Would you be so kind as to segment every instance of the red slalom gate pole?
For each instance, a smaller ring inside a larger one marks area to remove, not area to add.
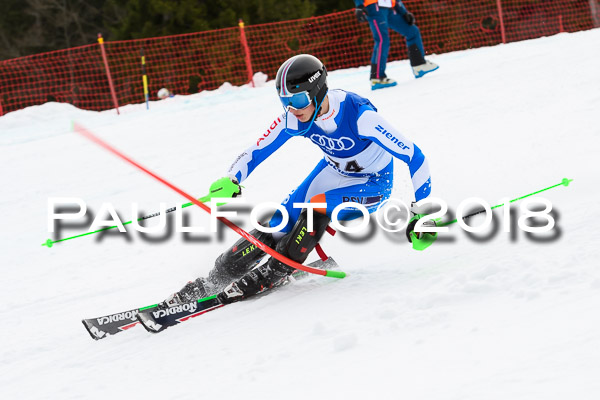
[[[173,190],[181,195],[210,214],[211,212],[210,208],[195,198],[169,182],[152,172],[93,134],[81,125],[73,121],[73,130],[80,135],[88,139],[144,172]],[[244,238],[259,248],[278,260],[296,269],[318,275],[336,278],[344,278],[347,274],[342,271],[334,271],[317,269],[296,262],[284,256],[266,245],[235,224],[224,217],[218,217],[216,218]]]

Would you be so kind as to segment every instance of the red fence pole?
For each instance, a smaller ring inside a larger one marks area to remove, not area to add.
[[[596,0],[589,0],[590,12],[591,14],[594,27],[600,27],[600,8]]]
[[[502,41],[505,45],[506,43],[506,36],[505,29],[503,21],[503,14],[502,9],[501,0],[497,0],[497,5],[499,17],[500,26]]]
[[[3,111],[1,103],[1,100],[0,103],[0,116],[2,116],[3,115]]]
[[[559,30],[560,33],[564,33],[565,32],[563,24],[562,14],[558,16]]]
[[[241,42],[244,49],[246,67],[248,76],[248,80],[252,87],[254,87],[252,66],[251,64],[250,51],[247,42],[244,29],[244,22],[239,18],[240,36]]]
[[[103,41],[102,35],[99,32],[98,37],[98,42],[100,46],[103,59],[105,66],[112,98],[115,107],[118,115],[120,114],[116,94],[111,76],[109,67]]]

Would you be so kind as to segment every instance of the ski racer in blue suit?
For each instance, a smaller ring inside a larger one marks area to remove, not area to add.
[[[310,55],[299,55],[289,59],[280,67],[276,79],[276,87],[285,111],[272,122],[266,132],[234,161],[227,174],[232,183],[237,187],[266,159],[285,143],[295,137],[300,137],[311,141],[323,151],[324,157],[302,183],[282,203],[289,216],[289,221],[279,232],[267,233],[255,229],[250,234],[292,260],[303,263],[317,244],[330,221],[332,210],[343,202],[355,202],[361,204],[370,212],[376,211],[380,204],[390,196],[393,184],[393,157],[408,164],[416,201],[426,198],[431,193],[431,179],[427,160],[419,147],[403,135],[380,115],[369,100],[353,93],[340,90],[327,90],[327,71],[321,61]],[[266,254],[245,239],[241,239],[219,257],[208,277],[191,282],[172,298],[174,304],[185,302],[216,293],[224,304],[246,298],[277,284],[293,272],[292,268],[273,258],[254,269]],[[306,209],[294,208],[293,203],[327,203],[326,208],[313,213],[313,232],[306,235],[308,214]],[[338,220],[351,220],[363,214],[355,208],[345,208],[338,215]],[[268,223],[270,227],[280,226],[282,215],[278,210]]]
[[[291,207],[295,203],[309,202],[316,196],[324,194],[327,205],[327,215],[331,217],[331,211],[341,203],[350,199],[363,205],[371,212],[376,210],[383,200],[390,196],[393,183],[393,156],[408,164],[417,201],[427,197],[432,189],[428,164],[421,150],[377,113],[370,101],[355,94],[341,90],[330,90],[323,100],[323,114],[312,122],[309,111],[291,109],[274,120],[266,134],[241,155],[227,173],[241,184],[258,165],[289,140],[296,136],[309,139],[323,151],[324,157],[304,181],[288,197],[283,203],[290,217],[288,224],[278,233],[280,237],[289,232],[300,215],[301,209]],[[359,210],[344,209],[339,216],[340,221],[362,216]],[[281,221],[281,215],[278,211],[268,225],[277,226]]]

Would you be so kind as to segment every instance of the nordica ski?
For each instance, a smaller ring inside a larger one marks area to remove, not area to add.
[[[179,305],[164,309],[160,309],[157,304],[100,317],[87,319],[82,320],[83,325],[93,339],[98,340],[130,329],[142,322],[144,327],[151,332],[157,333],[169,327],[189,319],[224,306],[216,298],[216,296],[211,296],[206,298],[200,299],[196,302]],[[314,268],[319,268],[329,270],[334,270],[339,268],[337,264],[331,257],[324,261],[319,260],[309,264],[308,265]],[[309,275],[307,272],[297,270],[292,275],[294,280],[301,279]],[[152,313],[156,312],[156,316]]]
[[[148,332],[158,333],[170,327],[226,305],[219,301],[216,295],[208,297],[192,302],[178,305],[169,308],[159,309],[148,309],[141,311],[137,314],[137,319]],[[319,260],[308,265],[312,267],[330,270],[337,268],[337,264],[331,257],[324,261]],[[301,279],[309,275],[306,271],[297,271],[292,274],[293,280]],[[265,289],[256,296],[261,296],[269,293],[274,289],[279,288],[288,284],[290,280],[272,289]]]
[[[189,319],[224,306],[218,299],[216,295],[208,297],[192,302],[178,305],[162,309],[155,308],[142,311],[137,314],[137,319],[148,332],[157,333],[162,331],[169,327],[185,321]]]
[[[137,320],[137,316],[140,311],[149,310],[157,308],[157,304],[139,309],[134,309],[127,311],[91,319],[83,319],[82,322],[84,326],[93,339],[98,340],[127,330],[139,324]]]

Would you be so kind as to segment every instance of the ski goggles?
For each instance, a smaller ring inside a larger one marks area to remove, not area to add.
[[[280,94],[279,97],[284,109],[291,107],[297,110],[301,110],[307,108],[311,103],[309,95],[307,91],[286,95]]]

